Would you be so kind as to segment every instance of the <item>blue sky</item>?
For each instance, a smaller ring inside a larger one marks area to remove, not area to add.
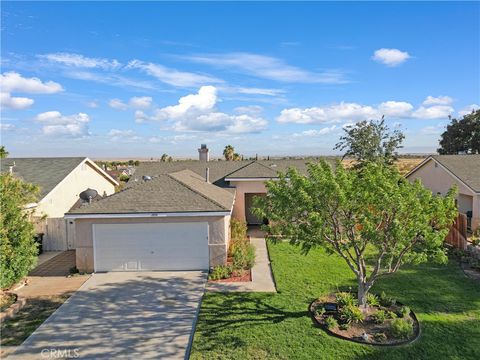
[[[263,3],[55,2],[50,3],[2,2],[1,63],[2,142],[13,156],[24,156],[157,157],[164,153],[179,157],[195,157],[200,143],[207,143],[213,156],[220,156],[224,145],[231,144],[243,155],[312,155],[331,154],[344,126],[365,119],[377,119],[384,114],[391,128],[399,127],[406,133],[405,152],[431,152],[436,149],[440,133],[448,122],[448,114],[457,117],[480,105],[480,7],[478,2],[332,3]]]

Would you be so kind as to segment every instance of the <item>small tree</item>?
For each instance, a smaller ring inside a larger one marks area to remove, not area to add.
[[[9,154],[6,150],[4,146],[0,146],[0,159],[6,158]]]
[[[0,174],[0,202],[1,206],[0,217],[0,288],[3,289],[10,286],[25,276],[35,265],[38,252],[37,246],[34,240],[35,231],[31,219],[31,211],[26,209],[26,205],[35,202],[38,191],[37,187],[31,184],[26,183],[8,173]]]
[[[345,135],[341,137],[339,141],[334,148],[345,152],[343,157],[352,156],[357,162],[356,167],[360,167],[367,162],[378,162],[390,165],[398,158],[397,149],[402,148],[401,144],[406,136],[399,130],[392,131],[391,133],[385,123],[383,116],[380,121],[362,121],[345,128]]]
[[[480,110],[476,110],[471,113],[466,115],[460,120],[452,119],[445,132],[441,135],[440,146],[438,153],[443,155],[446,154],[457,154],[461,152],[468,154],[480,154]]]
[[[261,218],[268,218],[270,222],[266,228],[270,239],[275,240],[279,234],[293,243],[301,245],[304,252],[308,252],[312,247],[321,246],[343,258],[357,278],[359,305],[366,306],[366,295],[377,279],[395,273],[403,263],[420,263],[432,258],[443,263],[447,259],[442,244],[456,213],[454,190],[450,191],[446,197],[436,196],[418,182],[411,183],[400,175],[397,170],[392,167],[377,163],[365,164],[361,171],[344,169],[339,163],[334,171],[329,164],[323,161],[317,164],[308,164],[308,175],[301,175],[296,169],[290,169],[284,174],[279,174],[279,180],[266,182],[267,196],[263,198],[256,198],[254,213]]]
[[[160,161],[163,162],[167,162],[169,158],[168,154],[164,153],[165,154],[162,154]]]

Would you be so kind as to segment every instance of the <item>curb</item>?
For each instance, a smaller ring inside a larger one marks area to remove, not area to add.
[[[9,308],[4,311],[0,313],[0,321],[4,321],[4,320],[12,317],[21,309],[26,305],[27,299],[24,297],[18,296],[17,294],[11,293],[17,296],[16,302],[12,304]]]

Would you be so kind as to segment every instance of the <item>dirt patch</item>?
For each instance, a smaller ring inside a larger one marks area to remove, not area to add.
[[[15,294],[9,293],[1,293],[0,296],[0,312],[2,312],[6,310],[13,304],[16,302],[17,297]]]
[[[225,283],[232,282],[248,282],[252,281],[251,274],[251,270],[244,270],[244,271],[240,273],[238,272],[234,272],[230,278],[217,280],[208,280],[211,282]]]
[[[13,317],[2,322],[1,327],[1,346],[18,346],[32,333],[61,305],[71,296],[69,294],[58,296],[50,296],[34,298],[30,298],[25,306]]]

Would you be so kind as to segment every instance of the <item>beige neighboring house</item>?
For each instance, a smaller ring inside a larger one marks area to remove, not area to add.
[[[150,270],[207,270],[211,267],[226,263],[230,236],[230,218],[236,218],[252,225],[261,224],[263,220],[255,217],[251,210],[253,197],[266,195],[265,181],[278,178],[278,171],[285,171],[290,167],[296,167],[302,174],[306,172],[308,160],[215,161],[210,161],[207,147],[203,144],[199,150],[199,160],[170,162],[144,162],[139,165],[123,191],[93,203],[84,205],[67,213],[65,218],[75,223],[77,268],[81,271],[127,271]]]
[[[115,194],[115,188],[119,183],[99,167],[91,160],[85,157],[59,157],[57,158],[7,158],[1,160],[1,172],[10,172],[25,181],[39,186],[40,190],[39,198],[37,202],[28,206],[36,208],[34,214],[36,218],[45,217],[45,219],[37,222],[37,233],[43,233],[43,251],[65,250],[75,248],[75,234],[74,223],[65,221],[64,214],[80,204],[79,194],[89,188],[97,191],[100,197]]]
[[[436,194],[445,194],[453,185],[457,185],[458,189],[457,205],[460,213],[467,214],[468,222],[472,230],[480,226],[480,155],[434,155],[428,157],[410,172],[405,176],[410,180],[420,179],[423,185]]]

